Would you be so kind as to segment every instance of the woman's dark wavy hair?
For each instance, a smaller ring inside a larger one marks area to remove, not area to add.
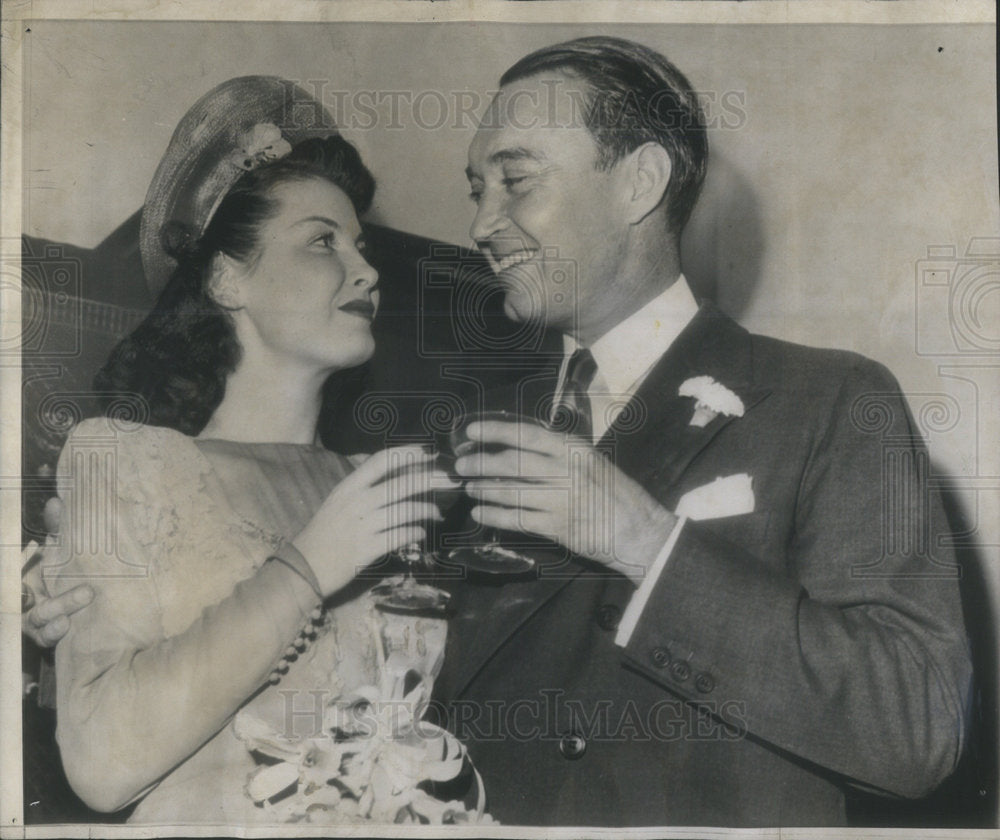
[[[147,318],[116,346],[95,378],[95,389],[106,396],[104,407],[109,410],[113,394],[125,392],[137,395],[145,402],[145,423],[168,427],[189,435],[198,435],[223,399],[227,377],[234,370],[242,354],[230,316],[210,295],[207,287],[214,255],[223,254],[246,263],[258,254],[260,229],[280,210],[273,191],[277,185],[321,177],[343,190],[360,216],[371,206],[376,181],[362,162],[356,149],[340,136],[303,140],[285,157],[248,172],[227,193],[200,239],[183,245],[184,237],[173,237],[174,243],[164,245],[179,264]]]

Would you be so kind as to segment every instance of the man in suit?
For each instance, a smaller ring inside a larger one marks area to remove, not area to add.
[[[457,461],[480,524],[543,537],[568,550],[541,552],[531,579],[489,585],[470,579],[456,588],[449,654],[440,687],[452,726],[483,773],[491,811],[501,822],[576,825],[832,825],[845,823],[845,792],[850,785],[903,797],[922,797],[952,773],[960,756],[967,725],[971,670],[954,565],[940,501],[927,485],[927,455],[894,378],[882,366],[852,353],[812,349],[750,334],[710,304],[696,304],[681,268],[678,243],[707,168],[706,128],[689,82],[665,57],[630,41],[588,38],[541,49],[508,69],[470,147],[468,174],[476,210],[471,232],[504,290],[504,312],[516,321],[541,322],[563,334],[564,358],[545,388],[535,379],[516,392],[516,410],[557,428],[489,421],[470,426],[469,436],[488,446]]]

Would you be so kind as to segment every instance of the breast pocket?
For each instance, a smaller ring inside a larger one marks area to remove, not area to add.
[[[770,521],[770,510],[759,510],[751,513],[701,520],[696,523],[698,527],[737,545],[748,548],[759,545],[766,540]]]

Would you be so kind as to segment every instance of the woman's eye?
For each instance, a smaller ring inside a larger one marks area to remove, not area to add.
[[[335,236],[333,232],[329,232],[317,237],[313,242],[320,245],[325,248],[333,248],[335,244]]]

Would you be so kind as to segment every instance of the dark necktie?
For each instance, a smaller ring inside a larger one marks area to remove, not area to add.
[[[591,442],[593,429],[590,399],[587,392],[596,374],[597,366],[590,351],[581,347],[573,353],[569,361],[562,394],[556,409],[552,425],[557,430],[572,433]]]

